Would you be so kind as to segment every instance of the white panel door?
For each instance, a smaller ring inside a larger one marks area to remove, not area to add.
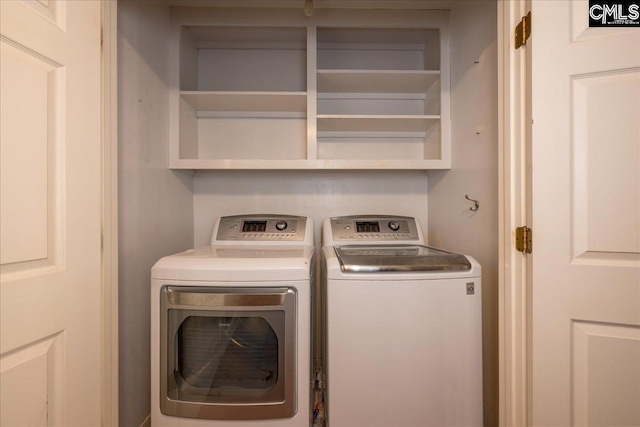
[[[532,422],[536,426],[640,426],[640,29],[588,28],[588,1],[556,1],[532,1],[533,32],[529,45],[532,50],[532,188],[533,224],[532,347]]]
[[[100,321],[101,255],[100,241],[101,211],[100,8],[99,1],[26,0],[22,1],[1,0],[0,5],[0,245],[0,426],[100,426],[101,325]]]

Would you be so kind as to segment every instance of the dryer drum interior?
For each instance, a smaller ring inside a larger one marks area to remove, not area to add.
[[[273,329],[263,317],[233,317],[189,316],[181,324],[175,336],[175,348],[177,356],[176,380],[196,389],[202,389],[211,395],[234,391],[238,394],[250,395],[265,394],[275,386],[278,376],[278,339]]]
[[[165,286],[161,291],[161,347],[166,349],[166,356],[161,354],[161,394],[166,397],[161,400],[162,413],[195,418],[227,419],[287,416],[295,412],[295,399],[291,396],[295,391],[296,290],[289,288],[200,288],[173,286]]]

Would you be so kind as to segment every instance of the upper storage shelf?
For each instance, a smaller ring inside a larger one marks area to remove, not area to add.
[[[450,167],[449,56],[448,11],[389,11],[323,10],[307,20],[297,9],[269,10],[175,7],[171,9],[173,25],[171,63],[173,67],[171,105],[170,167],[176,169],[322,169],[346,168],[367,169],[444,169]]]
[[[268,112],[297,112],[304,113],[306,110],[306,102],[307,96],[306,92],[272,92],[264,91],[260,92],[238,91],[181,91],[181,97],[190,107],[196,111],[218,111],[255,112],[259,111]]]
[[[189,25],[180,27],[179,65],[180,69],[180,90],[185,91],[257,91],[302,92],[306,91],[306,28],[247,26],[238,27],[230,26]]]

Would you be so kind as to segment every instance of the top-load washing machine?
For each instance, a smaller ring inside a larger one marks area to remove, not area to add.
[[[481,292],[481,267],[472,257],[426,247],[419,222],[415,218],[392,216],[352,216],[327,219],[323,224],[323,276],[325,315],[326,410],[329,427],[372,427],[483,426]]]
[[[163,258],[152,267],[151,300],[151,426],[192,427],[257,427],[267,426],[290,427],[308,427],[310,423],[311,344],[310,337],[314,242],[312,220],[306,217],[277,215],[245,215],[219,218],[215,224],[210,245]]]

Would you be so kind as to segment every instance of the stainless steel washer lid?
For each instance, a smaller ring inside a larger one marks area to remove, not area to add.
[[[347,245],[345,246],[336,246],[335,251],[343,272],[405,272],[428,271],[463,271],[471,269],[471,262],[463,255],[419,245],[382,245],[378,246],[360,245]]]

